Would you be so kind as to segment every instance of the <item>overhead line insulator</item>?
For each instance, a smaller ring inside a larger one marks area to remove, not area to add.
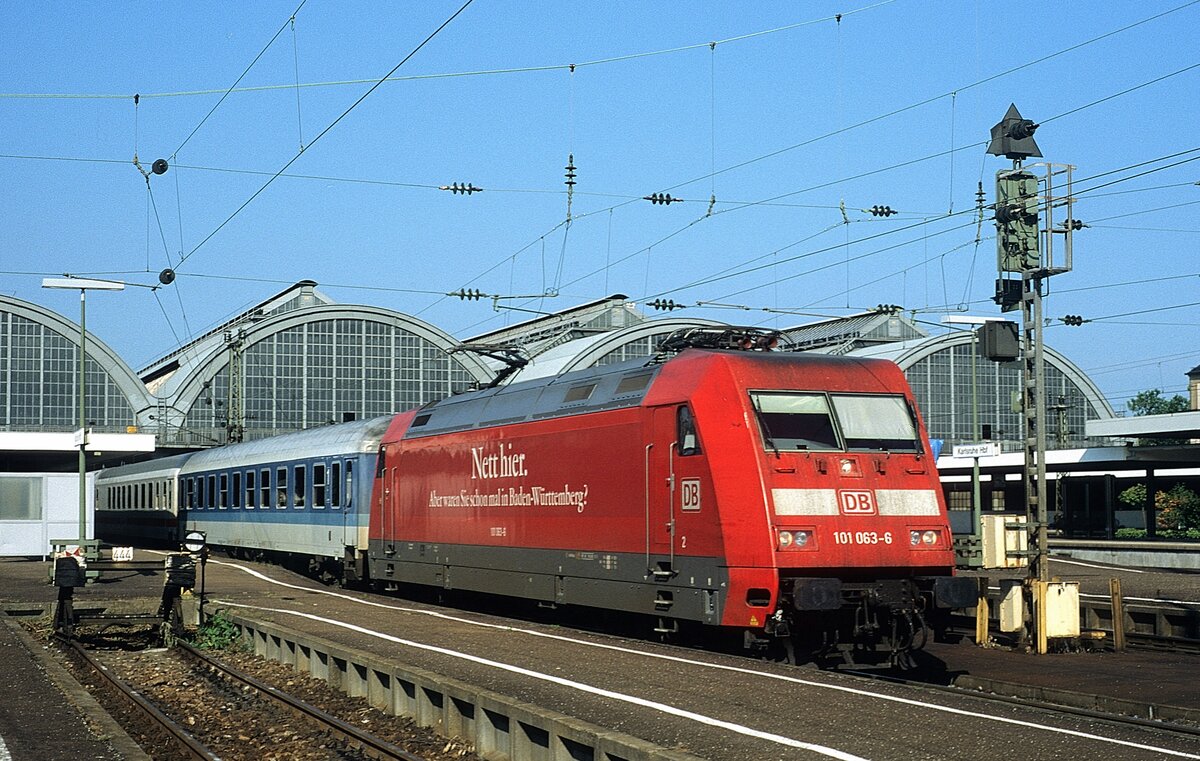
[[[888,217],[900,213],[885,205],[876,205],[867,210],[874,216],[881,217]]]
[[[1079,315],[1065,315],[1062,320],[1065,325],[1072,326],[1081,326],[1086,320]]]
[[[675,202],[682,202],[684,199],[672,197],[669,193],[652,193],[649,195],[642,198],[648,201],[655,205],[669,205]]]
[[[470,195],[476,192],[482,192],[483,188],[475,186],[471,183],[460,183],[456,182],[449,185],[439,186],[439,190],[452,192],[454,194],[463,194]]]
[[[457,291],[446,294],[449,296],[455,296],[462,300],[476,301],[486,296],[478,289],[460,289]]]
[[[663,311],[672,311],[676,309],[680,309],[685,308],[685,305],[677,303],[669,299],[656,299],[653,301],[649,302],[649,305],[656,310]]]

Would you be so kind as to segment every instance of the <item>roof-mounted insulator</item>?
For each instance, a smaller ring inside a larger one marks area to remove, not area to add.
[[[454,194],[463,194],[470,195],[476,192],[482,192],[483,188],[475,186],[471,183],[460,183],[456,182],[450,185],[439,186],[439,190],[452,192]]]

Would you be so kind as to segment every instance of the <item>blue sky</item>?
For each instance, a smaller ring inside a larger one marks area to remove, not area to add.
[[[781,327],[898,303],[934,329],[946,314],[996,315],[994,225],[989,211],[976,245],[975,196],[980,180],[991,203],[995,173],[1010,162],[984,153],[984,142],[1011,102],[1041,126],[1035,137],[1047,161],[1075,165],[1076,217],[1091,225],[1074,235],[1074,271],[1049,279],[1047,342],[1087,370],[1118,411],[1140,389],[1183,393],[1186,371],[1200,363],[1200,132],[1200,2],[1070,2],[554,3],[537,5],[476,0],[358,105],[352,105],[456,11],[462,3],[304,2],[293,1],[246,4],[107,3],[53,8],[8,3],[0,7],[0,177],[3,186],[0,290],[78,319],[78,295],[41,289],[41,277],[73,273],[151,285],[167,265],[179,271],[174,285],[90,296],[87,327],[137,368],[297,279],[314,279],[333,299],[406,311],[462,338],[546,312],[620,292],[639,302],[665,297],[689,307],[680,314]],[[173,168],[147,183],[130,162],[136,153],[145,164],[166,156]],[[570,153],[577,168],[569,227],[563,171]],[[506,298],[465,302],[445,295],[464,287]],[[469,196],[436,189],[456,181],[485,188]],[[684,202],[655,206],[640,197],[666,191]],[[864,211],[877,204],[901,212],[883,220]],[[1068,313],[1092,320],[1077,328],[1060,323]]]

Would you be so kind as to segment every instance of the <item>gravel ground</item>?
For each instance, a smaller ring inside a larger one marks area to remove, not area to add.
[[[117,676],[133,686],[176,722],[190,729],[199,741],[226,760],[311,761],[364,759],[363,755],[335,738],[319,733],[286,711],[276,709],[254,695],[250,688],[239,688],[214,677],[175,651],[151,647],[154,636],[143,629],[111,627],[102,634],[83,630],[80,640],[99,649],[94,652]],[[479,761],[479,757],[464,742],[443,738],[405,718],[388,715],[359,698],[352,698],[286,666],[234,648],[207,653],[249,675],[429,761]],[[89,680],[80,677],[85,687],[93,691],[151,756],[164,759],[174,757],[160,748],[160,740],[130,726],[128,716]],[[48,621],[34,627],[34,637],[44,640],[48,634]]]

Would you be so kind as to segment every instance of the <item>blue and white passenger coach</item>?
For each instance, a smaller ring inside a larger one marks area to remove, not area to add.
[[[141,546],[176,546],[179,540],[179,475],[182,465],[193,455],[189,453],[105,469],[98,472],[95,480],[96,498],[96,529],[98,537],[115,544],[128,543]]]
[[[209,546],[230,548],[247,557],[261,556],[308,565],[322,565],[321,569],[309,567],[299,570],[324,570],[352,582],[365,564],[370,498],[379,443],[393,417],[386,416],[308,430],[197,452],[183,465],[179,477],[186,529],[206,531]]]

